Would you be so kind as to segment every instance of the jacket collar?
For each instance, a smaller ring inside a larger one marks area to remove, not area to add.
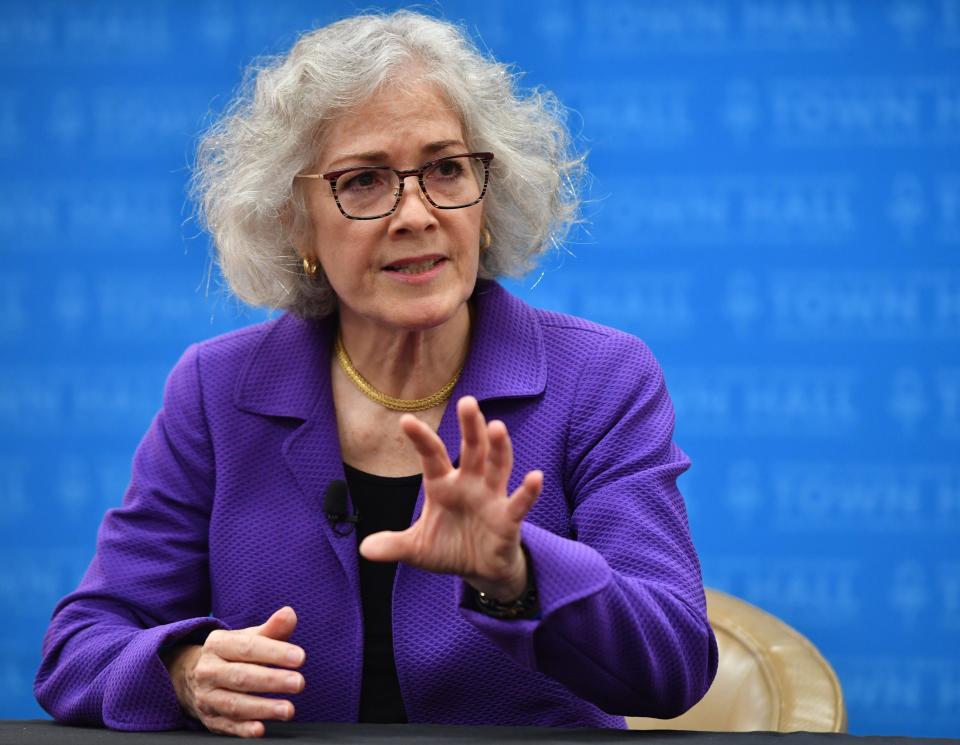
[[[546,381],[546,364],[543,334],[534,310],[494,282],[481,280],[477,284],[473,297],[475,309],[471,348],[462,374],[453,395],[454,399],[469,394],[481,401],[493,399],[534,396],[543,392]],[[336,327],[335,315],[319,320],[306,320],[287,314],[273,323],[249,357],[239,377],[235,397],[236,405],[243,410],[264,415],[308,419],[329,387],[329,372],[333,339]]]

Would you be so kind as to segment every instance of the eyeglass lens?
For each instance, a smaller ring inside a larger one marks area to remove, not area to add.
[[[356,168],[339,176],[336,181],[336,192],[339,203],[344,212],[353,217],[368,217],[379,216],[392,211],[399,200],[400,180],[396,172],[386,167]],[[454,208],[466,206],[478,200],[484,186],[485,170],[483,162],[477,158],[465,156],[443,159],[431,165],[423,172],[423,184],[428,199],[438,207]]]

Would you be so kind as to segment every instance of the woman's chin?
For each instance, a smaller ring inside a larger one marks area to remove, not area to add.
[[[457,313],[448,311],[447,312],[435,311],[425,311],[421,313],[405,313],[403,316],[396,319],[393,325],[400,329],[408,331],[427,331],[438,328],[453,320]]]
[[[437,328],[455,320],[460,312],[467,313],[466,300],[446,298],[424,298],[420,300],[404,303],[388,322],[398,328],[409,331],[426,331]]]

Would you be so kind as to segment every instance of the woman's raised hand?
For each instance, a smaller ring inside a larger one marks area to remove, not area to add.
[[[298,693],[304,689],[304,678],[296,669],[304,663],[305,653],[302,648],[287,642],[297,624],[297,616],[291,607],[284,607],[277,611],[262,625],[234,631],[215,630],[209,634],[203,646],[191,645],[176,648],[164,656],[178,700],[185,711],[200,721],[210,731],[247,737],[262,737],[265,730],[263,720],[290,720],[294,714],[294,707],[291,701],[255,696],[250,693]]]
[[[486,422],[475,398],[468,396],[457,401],[457,412],[462,436],[459,468],[454,468],[442,441],[432,429],[411,414],[401,418],[401,427],[418,452],[422,463],[425,501],[420,518],[409,528],[401,532],[384,531],[367,537],[360,546],[361,555],[372,561],[400,561],[434,572],[459,575],[476,589],[506,603],[523,594],[527,580],[526,560],[520,544],[520,525],[542,490],[543,474],[539,471],[530,471],[509,498],[506,492],[513,464],[513,450],[506,426],[500,421]]]

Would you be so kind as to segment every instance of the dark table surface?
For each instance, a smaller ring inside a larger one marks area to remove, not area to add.
[[[960,743],[956,740],[892,737],[858,737],[850,735],[810,733],[712,733],[661,731],[632,731],[601,729],[564,729],[533,727],[461,727],[430,725],[372,725],[316,723],[312,724],[267,724],[267,737],[273,740],[294,741],[301,743],[326,743],[411,745],[424,743],[499,744],[525,743],[622,743],[626,741],[647,745],[728,745],[741,742],[751,745],[855,745],[902,745],[913,742],[929,745],[936,743]],[[97,743],[113,744],[127,742],[143,745],[181,743],[212,743],[217,736],[204,732],[174,731],[170,732],[130,733],[91,728],[70,727],[43,720],[0,720],[0,744],[51,745],[90,745]]]

